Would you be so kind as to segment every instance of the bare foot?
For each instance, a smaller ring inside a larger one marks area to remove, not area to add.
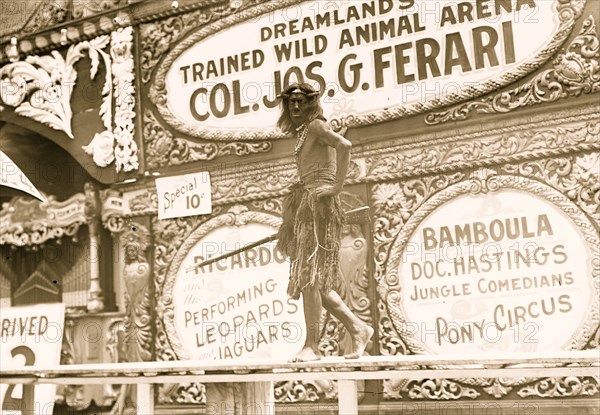
[[[358,332],[355,336],[352,336],[352,350],[343,356],[347,359],[356,359],[362,356],[367,345],[374,333],[373,327],[364,325]]]
[[[291,360],[290,358],[290,362],[294,363],[297,362],[305,362],[319,360],[321,359],[321,355],[320,352],[316,351],[309,347],[305,347],[297,354]]]

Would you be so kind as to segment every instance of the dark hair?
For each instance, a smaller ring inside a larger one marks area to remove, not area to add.
[[[325,120],[319,100],[319,91],[315,90],[309,83],[293,83],[284,89],[284,90],[278,97],[280,101],[281,114],[277,122],[277,126],[283,131],[287,133],[292,133],[295,131],[295,127],[291,119],[289,112],[289,98],[293,93],[297,93],[305,95],[309,103],[307,110],[307,120],[313,120],[317,118]]]

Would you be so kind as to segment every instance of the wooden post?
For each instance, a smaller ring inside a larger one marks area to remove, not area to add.
[[[358,415],[358,398],[357,381],[353,380],[338,380],[338,406],[340,415]]]
[[[275,415],[274,406],[273,382],[249,382],[243,384],[243,402],[242,415]]]
[[[85,199],[84,214],[88,225],[89,233],[90,261],[90,285],[88,290],[87,309],[90,312],[99,312],[104,310],[103,294],[100,282],[100,263],[101,259],[99,243],[100,243],[99,234],[99,230],[101,226],[100,215],[100,203],[98,194],[95,187],[91,182],[86,182],[84,186]]]
[[[210,383],[206,385],[207,413],[218,415],[274,415],[274,405],[273,382],[232,382],[228,383]]]
[[[137,386],[137,408],[136,415],[154,415],[154,385],[146,383],[138,383]]]

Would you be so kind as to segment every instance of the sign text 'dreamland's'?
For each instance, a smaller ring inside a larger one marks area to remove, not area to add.
[[[275,125],[278,103],[276,96],[285,84],[297,80],[312,82],[323,91],[326,116],[361,115],[443,99],[448,96],[459,96],[470,87],[500,77],[536,57],[558,33],[560,24],[555,1],[523,0],[475,0],[456,3],[441,1],[400,2],[392,0],[374,0],[359,2],[303,2],[249,19],[244,19],[207,37],[198,37],[198,41],[175,58],[166,74],[167,108],[178,120],[193,128],[208,129],[223,129],[227,131],[270,128]],[[223,44],[232,45],[224,50]]]

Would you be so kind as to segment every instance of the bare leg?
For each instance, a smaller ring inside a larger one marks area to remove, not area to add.
[[[120,388],[120,392],[114,405],[109,415],[123,415],[125,411],[126,407],[126,400],[129,393],[130,385],[126,384],[122,384]]]
[[[368,343],[374,332],[374,330],[355,315],[352,312],[335,291],[329,291],[329,293],[321,295],[322,304],[324,308],[338,319],[346,328],[352,339],[352,350],[346,352],[345,358],[350,359],[359,358],[363,353]]]
[[[318,360],[322,357],[318,347],[320,338],[320,329],[319,325],[322,306],[321,301],[321,296],[317,287],[311,287],[303,290],[302,295],[306,328],[306,338],[304,346],[300,352],[295,357],[291,359],[291,362],[298,362]]]

